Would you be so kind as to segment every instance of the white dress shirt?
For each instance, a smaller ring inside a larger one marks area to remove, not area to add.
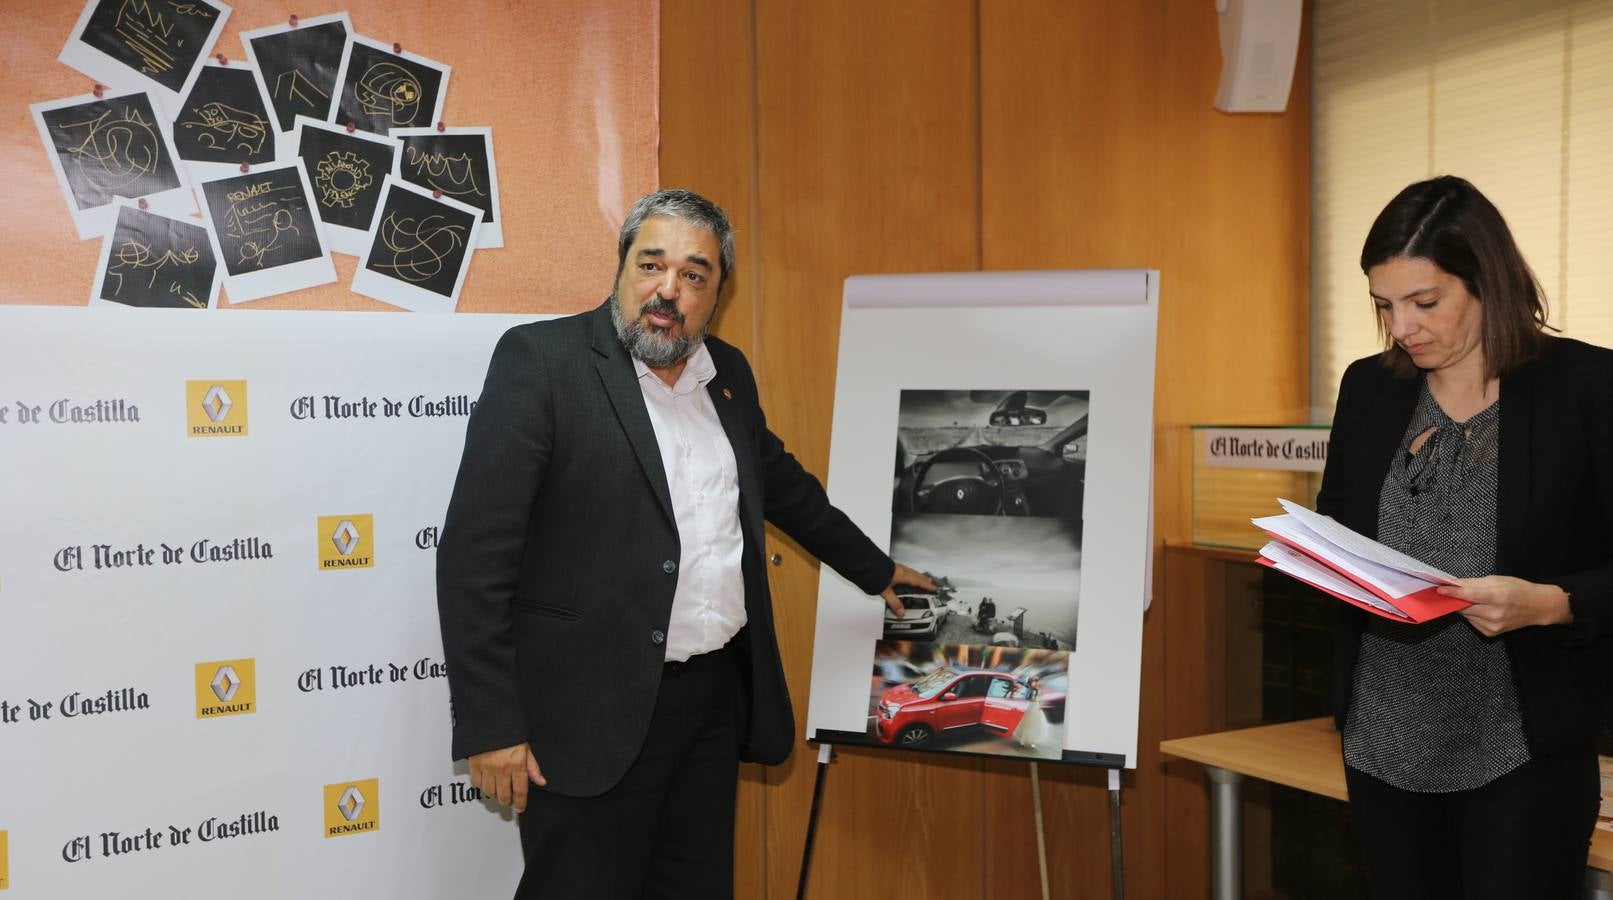
[[[739,495],[735,457],[706,386],[717,373],[707,348],[702,344],[690,357],[676,384],[669,386],[640,360],[633,360],[666,473],[681,548],[675,593],[666,642],[666,660],[679,661],[723,647],[746,623],[742,569],[743,540],[738,515]]]

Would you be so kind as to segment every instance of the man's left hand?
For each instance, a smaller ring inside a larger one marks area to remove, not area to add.
[[[933,592],[937,590],[935,583],[927,576],[897,562],[892,577],[891,584],[880,593],[888,609],[896,616],[900,616],[905,608],[894,589],[899,585],[914,587]]]
[[[1457,579],[1455,585],[1440,587],[1438,593],[1474,604],[1460,612],[1476,630],[1488,637],[1493,637],[1524,627],[1536,625],[1569,624],[1573,618],[1566,593],[1555,585],[1534,583],[1511,576],[1494,575],[1480,578]]]

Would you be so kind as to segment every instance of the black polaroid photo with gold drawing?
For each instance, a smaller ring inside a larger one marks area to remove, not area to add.
[[[434,197],[432,192],[389,176],[371,228],[372,241],[358,264],[351,287],[354,292],[416,312],[454,312],[477,242],[482,210],[445,196]]]
[[[299,115],[329,121],[334,101],[336,80],[352,26],[347,13],[335,13],[240,32],[240,38],[264,94],[272,105],[277,133],[284,136],[292,131]]]
[[[288,145],[288,154],[300,159],[312,187],[316,211],[323,224],[326,238],[333,252],[362,257],[369,243],[369,229],[388,174],[392,169],[401,149],[396,139],[355,130],[351,134],[341,127],[299,116]]]
[[[310,188],[301,166],[295,163],[279,163],[266,168],[202,183],[200,193],[214,249],[225,270],[225,289],[232,304],[334,281],[335,271],[314,212]]]
[[[216,307],[221,276],[206,228],[198,219],[171,217],[139,208],[135,202],[120,198],[116,202],[116,225],[103,241],[90,301],[90,306],[111,305],[145,308],[207,309]]]
[[[116,214],[111,204],[116,197],[145,200],[154,211],[185,216],[195,211],[189,178],[176,159],[168,121],[159,102],[145,91],[115,93],[105,90],[100,98],[90,94],[33,104],[30,110],[80,239],[104,236],[112,228]]]
[[[492,129],[488,127],[395,128],[389,133],[402,142],[402,152],[392,173],[404,180],[483,210],[482,224],[478,234],[478,249],[500,248],[504,246],[498,177],[493,151]]]
[[[439,122],[451,70],[448,65],[408,51],[394,52],[393,46],[362,36],[350,35],[337,80],[338,91],[331,121],[342,126],[352,123],[359,129],[385,135],[391,128],[428,126]]]
[[[231,7],[214,0],[88,0],[57,59],[96,80],[122,88],[138,87],[158,93],[169,108],[175,108],[197,77],[201,62],[209,56],[231,12]]]
[[[194,180],[203,180],[225,176],[239,170],[241,164],[259,166],[274,162],[277,148],[269,111],[249,63],[208,60],[181,105],[173,125],[174,144],[178,157],[185,161]]]

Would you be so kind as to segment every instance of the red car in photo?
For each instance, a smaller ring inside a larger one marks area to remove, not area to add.
[[[965,728],[983,728],[1005,738],[1012,734],[1031,703],[1028,685],[1007,673],[942,667],[913,683],[894,687],[884,692],[876,706],[874,718],[876,736],[883,743],[906,747],[922,747],[939,735]]]

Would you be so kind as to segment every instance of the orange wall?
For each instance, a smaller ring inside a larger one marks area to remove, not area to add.
[[[1306,401],[1309,131],[1308,49],[1286,115],[1227,116],[1211,107],[1220,65],[1214,5],[1202,0],[1015,0],[932,0],[923,4],[820,0],[809,8],[762,0],[668,0],[662,26],[662,181],[707,191],[735,216],[743,265],[718,330],[752,354],[773,427],[812,472],[826,473],[842,279],[854,273],[1081,267],[1154,267],[1162,272],[1156,413],[1156,518],[1161,538],[1186,541],[1191,534],[1186,426],[1195,422],[1266,422],[1301,415]],[[957,760],[854,749],[842,753],[829,775],[809,896],[836,900],[893,895],[990,899],[1040,896],[1028,772],[1024,762]],[[1199,647],[1173,646],[1173,668],[1163,663],[1173,599],[1190,615],[1193,594],[1160,581],[1145,626],[1139,768],[1126,778],[1126,885],[1129,897],[1191,897],[1206,893],[1202,868],[1170,875],[1172,859],[1203,861],[1202,807],[1171,805],[1201,817],[1167,819],[1167,793],[1202,790],[1190,776],[1168,779],[1155,746],[1188,719],[1170,700],[1191,697]],[[748,770],[742,787],[737,872],[740,897],[793,897],[815,768],[812,748],[803,747],[784,768]],[[1103,772],[1050,765],[1041,770],[1053,896],[1107,897],[1110,885],[1107,797]],[[804,726],[817,575],[812,560],[774,534],[782,565],[773,570],[778,619],[797,712]]]
[[[657,135],[654,50],[659,18],[655,0],[526,0],[496,3],[424,4],[360,0],[314,9],[264,0],[231,0],[232,13],[214,51],[234,60],[246,60],[238,32],[286,21],[294,11],[306,17],[346,9],[358,34],[389,42],[452,66],[443,117],[449,125],[491,125],[499,174],[506,247],[476,253],[462,292],[461,312],[564,312],[593,308],[609,293],[615,263],[614,236],[627,203],[655,187]],[[31,103],[88,93],[92,80],[56,60],[84,5],[74,2],[9,4],[2,46],[7,60],[8,104],[0,123],[12,215],[0,217],[0,303],[84,305],[91,292],[100,240],[79,241],[27,107]],[[252,302],[250,308],[382,310],[390,307],[348,291],[356,258],[336,254],[337,283]]]

